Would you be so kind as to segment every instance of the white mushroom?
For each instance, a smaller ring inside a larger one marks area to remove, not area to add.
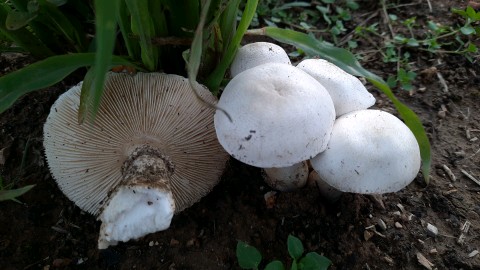
[[[368,194],[375,194],[391,192],[395,192],[407,186],[416,176],[420,168],[421,163],[419,146],[413,134],[407,126],[397,118],[389,113],[377,110],[359,110],[343,115],[336,120],[327,149],[311,160],[312,167],[316,170],[322,179],[335,188],[341,191]]]
[[[312,185],[318,188],[320,194],[322,198],[326,201],[331,203],[336,202],[340,197],[344,193],[336,189],[323,180],[315,170],[313,170],[309,173],[307,181],[309,186]]]
[[[77,120],[81,83],[60,96],[51,109],[44,127],[44,142],[46,157],[51,171],[61,190],[80,208],[99,217],[102,222],[98,248],[105,248],[119,241],[126,241],[138,238],[146,234],[168,228],[173,215],[192,205],[205,195],[218,183],[228,156],[218,143],[213,127],[213,109],[208,108],[199,103],[192,91],[188,80],[179,76],[154,73],[147,74],[139,73],[133,76],[126,74],[108,73],[101,104],[94,124],[77,125]],[[196,85],[197,90],[203,98],[211,102],[217,101],[202,85]]]
[[[215,127],[219,141],[226,151],[235,158],[247,164],[261,168],[282,167],[287,167],[311,158],[324,150],[327,146],[335,117],[335,113],[332,100],[321,84],[304,72],[288,64],[268,63],[248,69],[234,77],[225,88],[218,104],[221,108],[226,108],[232,119],[232,122],[222,113],[216,112],[214,118]]]
[[[266,183],[271,187],[277,190],[282,191],[292,191],[301,188],[306,184],[309,174],[309,169],[306,161],[301,162],[288,167],[276,168],[264,168],[265,175],[263,177]]]
[[[230,68],[231,78],[246,70],[259,65],[267,63],[278,63],[291,64],[290,60],[287,54],[283,48],[275,44],[266,42],[256,42],[254,43],[250,43],[242,47],[238,50]]]
[[[297,67],[308,73],[324,86],[329,93],[333,101],[337,117],[349,112],[359,110],[366,109],[374,105],[376,100],[367,90],[360,80],[344,71],[335,65],[323,59],[306,59],[299,63]]]

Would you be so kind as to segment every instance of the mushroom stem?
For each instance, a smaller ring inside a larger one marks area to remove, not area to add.
[[[296,190],[301,188],[305,185],[307,181],[309,168],[306,161],[303,161],[288,167],[274,168],[264,168],[264,173],[263,177],[265,182],[271,187],[277,190],[282,191],[291,191]]]
[[[170,183],[170,178],[173,173],[174,169],[172,164],[166,156],[162,154],[157,150],[147,145],[136,149],[124,163],[122,170],[123,180],[121,184],[113,191],[108,202],[98,218],[102,221],[98,243],[99,249],[104,249],[111,245],[116,245],[119,240],[125,242],[131,239],[137,239],[147,234],[167,229],[170,225],[171,220],[175,211],[175,204]]]

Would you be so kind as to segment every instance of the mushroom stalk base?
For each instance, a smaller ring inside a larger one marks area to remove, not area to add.
[[[172,165],[166,156],[162,155],[159,151],[148,146],[143,146],[136,149],[125,162],[122,171],[124,177],[123,181],[115,191],[110,195],[109,200],[98,218],[102,221],[98,243],[98,249],[104,249],[111,245],[115,245],[120,241],[125,242],[133,239],[137,239],[148,234],[169,228],[171,220],[175,211],[175,204],[170,185],[170,178],[174,170]]]

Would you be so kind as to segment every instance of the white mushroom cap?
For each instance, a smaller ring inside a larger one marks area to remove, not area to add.
[[[351,75],[335,65],[323,59],[306,59],[299,63],[297,67],[308,73],[324,86],[330,94],[334,104],[337,117],[352,111],[366,109],[374,105],[376,100],[367,90],[360,80],[354,76]]]
[[[239,48],[233,61],[230,68],[231,78],[246,70],[259,65],[267,63],[278,63],[291,64],[290,60],[287,54],[283,48],[275,44],[266,42],[257,42],[253,43],[250,43],[240,48]]]
[[[377,110],[360,110],[343,115],[336,120],[332,133],[331,139],[326,150],[311,160],[312,167],[316,170],[323,180],[340,191],[367,194],[373,194],[395,192],[403,188],[413,181],[419,171],[421,162],[419,146],[413,134],[405,124],[394,116],[386,112]]]
[[[304,72],[290,65],[277,63],[268,63],[244,71],[231,80],[224,90],[218,105],[226,110],[232,118],[232,123],[224,113],[216,111],[214,119],[215,127],[219,141],[226,151],[235,158],[247,164],[263,168],[278,167],[287,167],[305,160],[309,159],[325,149],[329,139],[335,117],[335,112],[330,96],[320,83]]]
[[[108,73],[101,104],[94,124],[86,123],[79,126],[77,119],[80,96],[81,83],[60,96],[52,107],[44,127],[44,144],[46,157],[53,177],[67,197],[83,210],[98,215],[104,204],[108,201],[109,195],[122,182],[122,167],[125,161],[138,146],[147,145],[158,150],[170,160],[175,169],[171,177],[171,188],[175,202],[175,211],[179,212],[196,202],[205,195],[218,183],[228,157],[217,141],[213,127],[213,119],[214,109],[205,106],[197,100],[187,79],[179,76],[156,73],[138,73],[133,76],[126,74]],[[197,83],[196,90],[205,100],[214,103],[217,99],[206,89]]]
[[[267,184],[274,189],[281,191],[292,191],[303,187],[306,185],[309,174],[309,169],[306,161],[301,162],[288,167],[274,168],[264,168],[264,179]]]

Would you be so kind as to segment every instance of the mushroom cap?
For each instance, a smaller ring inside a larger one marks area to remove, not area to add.
[[[419,146],[412,132],[403,122],[396,117],[386,112],[377,110],[360,110],[343,115],[336,120],[327,149],[315,157],[311,161],[312,166],[324,181],[340,191],[367,194],[375,194],[391,192],[395,192],[403,188],[413,181],[419,171],[421,162]]]
[[[324,86],[329,93],[333,101],[337,117],[349,112],[353,111],[366,109],[374,105],[376,100],[367,90],[358,78],[346,72],[332,63],[322,59],[305,59],[296,66],[309,74]]]
[[[215,127],[219,141],[226,151],[235,158],[247,164],[263,168],[278,167],[287,167],[313,157],[325,149],[328,142],[335,118],[335,113],[332,100],[321,84],[304,72],[288,64],[268,63],[247,70],[234,77],[227,85],[218,103],[219,107],[224,108],[231,117],[231,122],[223,112],[216,111],[214,119]]]
[[[61,95],[52,107],[44,127],[44,144],[46,157],[53,177],[67,197],[82,209],[93,214],[98,214],[109,195],[122,181],[122,166],[128,157],[138,146],[147,145],[157,149],[169,158],[174,167],[174,171],[171,177],[171,186],[177,212],[187,208],[205,195],[218,183],[228,157],[216,139],[213,123],[214,109],[205,106],[197,100],[187,79],[179,76],[156,73],[138,73],[133,76],[128,74],[108,73],[101,104],[94,123],[77,124],[77,119],[81,88],[80,83]],[[217,99],[206,89],[197,83],[196,90],[202,98],[213,104]]]
[[[239,48],[233,61],[230,68],[231,78],[246,70],[259,65],[267,63],[278,63],[291,64],[289,57],[283,48],[275,44],[267,42],[257,42],[253,43],[250,43],[240,48]]]

